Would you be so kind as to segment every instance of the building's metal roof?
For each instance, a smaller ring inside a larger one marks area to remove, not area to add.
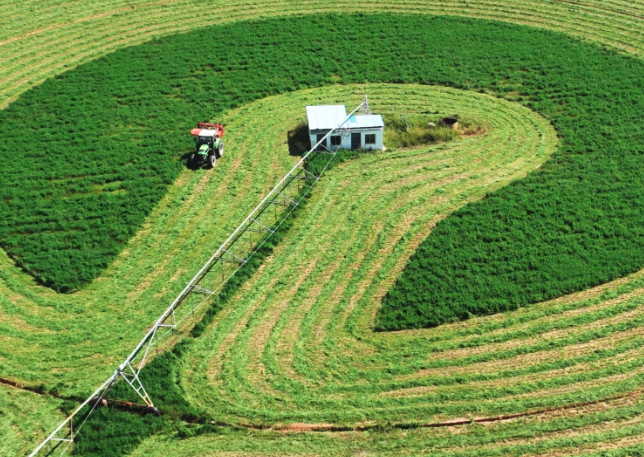
[[[336,127],[347,118],[346,110],[344,105],[322,105],[320,106],[306,106],[309,129],[312,130],[329,130]]]
[[[307,111],[308,125],[310,130],[330,130],[336,127],[347,118],[346,110],[344,105],[323,105],[319,106],[306,106]],[[385,126],[381,115],[352,115],[347,123],[344,124],[343,127],[352,129],[357,128],[381,128]]]
[[[384,123],[383,119],[381,115],[352,115],[349,120],[349,121],[345,126],[349,128],[380,128],[384,127]]]

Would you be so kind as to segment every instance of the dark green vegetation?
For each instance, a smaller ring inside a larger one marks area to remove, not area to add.
[[[639,248],[644,232],[641,210],[644,139],[639,114],[644,104],[643,63],[554,33],[505,24],[460,19],[395,16],[328,16],[299,18],[292,27],[279,20],[213,28],[167,38],[109,55],[46,83],[23,96],[0,115],[2,197],[0,201],[2,245],[18,262],[46,283],[60,289],[74,288],[96,276],[128,239],[180,169],[179,157],[191,147],[187,130],[197,118],[214,118],[219,111],[271,94],[337,82],[417,82],[508,94],[553,120],[562,137],[560,151],[541,170],[478,203],[467,206],[437,226],[384,302],[378,329],[430,326],[475,314],[497,312],[595,285],[634,271],[644,265],[644,252]],[[216,58],[191,51],[195,40],[217,46]]]
[[[160,431],[183,430],[182,420],[204,420],[195,409],[186,403],[176,383],[176,366],[181,349],[184,343],[180,343],[172,352],[164,353],[147,365],[141,375],[141,379],[149,393],[153,395],[156,405],[162,409],[164,414],[160,417],[144,412],[143,408],[126,410],[121,409],[117,406],[99,407],[90,415],[79,437],[75,450],[76,454],[88,456],[121,456],[134,449],[142,439]],[[119,382],[110,392],[108,397],[139,403],[142,402],[124,382]],[[77,423],[82,422],[89,407],[79,417]]]

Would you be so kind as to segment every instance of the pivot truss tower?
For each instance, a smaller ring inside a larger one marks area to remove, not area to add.
[[[207,261],[157,320],[149,331],[126,359],[103,384],[68,417],[32,452],[29,456],[61,456],[70,450],[78,433],[97,406],[104,404],[108,393],[117,381],[122,380],[127,383],[144,403],[149,411],[160,414],[139,377],[151,350],[158,346],[160,342],[178,338],[179,331],[191,327],[196,310],[206,304],[212,304],[217,298],[218,293],[231,277],[248,263],[303,200],[335,157],[337,150],[326,147],[326,138],[332,134],[351,135],[347,125],[352,115],[359,114],[371,114],[366,95],[363,102],[350,113],[340,124],[330,131],[312,147],[262,200]],[[306,165],[313,160],[320,164],[318,175],[312,173]]]

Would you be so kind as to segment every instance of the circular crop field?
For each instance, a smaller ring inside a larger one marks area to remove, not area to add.
[[[338,10],[340,4],[246,5],[218,9],[217,22],[274,14],[303,16],[223,25],[159,39],[96,59],[15,98],[31,84],[68,66],[153,36],[204,25],[191,5],[98,5],[69,10],[66,19],[82,28],[110,19],[83,39],[52,9],[31,33],[32,21],[16,20],[0,39],[0,53],[10,53],[1,88],[8,106],[0,114],[3,247],[0,292],[2,338],[0,377],[46,393],[42,399],[24,391],[20,409],[7,386],[0,393],[11,413],[3,427],[10,454],[27,450],[26,437],[42,436],[69,406],[108,376],[185,282],[296,159],[289,154],[288,136],[304,119],[303,105],[325,103],[357,104],[366,92],[376,112],[387,114],[455,114],[475,119],[484,131],[448,143],[360,156],[335,165],[322,179],[273,252],[240,288],[190,334],[188,325],[174,338],[182,344],[153,360],[143,373],[152,397],[167,415],[158,420],[108,408],[98,411],[79,437],[77,453],[98,455],[637,455],[644,452],[642,440],[641,238],[643,99],[639,4],[499,4],[389,4],[370,5],[369,9],[427,14],[307,15]],[[226,156],[212,172],[185,170],[182,157],[191,149],[186,133],[196,118],[222,120],[227,128]],[[193,52],[196,42],[213,44],[214,55]],[[622,54],[576,38],[621,48]],[[438,12],[479,18],[429,17]],[[46,45],[20,49],[26,39]],[[37,408],[40,412],[23,424],[20,419]],[[36,142],[21,155],[27,137]]]

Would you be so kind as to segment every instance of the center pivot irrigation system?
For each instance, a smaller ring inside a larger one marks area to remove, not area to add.
[[[122,378],[144,402],[151,413],[160,414],[139,378],[151,349],[165,339],[171,337],[188,318],[194,317],[195,311],[203,305],[212,301],[226,283],[265,243],[303,200],[330,164],[339,148],[332,149],[326,148],[326,140],[332,133],[341,134],[343,140],[351,133],[345,124],[356,114],[371,114],[366,95],[364,100],[339,124],[331,130],[310,149],[264,198],[208,260],[158,319],[145,336],[127,358],[101,386],[92,394],[41,443],[30,455],[62,456],[69,450],[82,427],[96,407],[106,403],[106,395],[117,381]],[[320,154],[327,156],[322,172],[317,176],[306,169],[306,160]]]

